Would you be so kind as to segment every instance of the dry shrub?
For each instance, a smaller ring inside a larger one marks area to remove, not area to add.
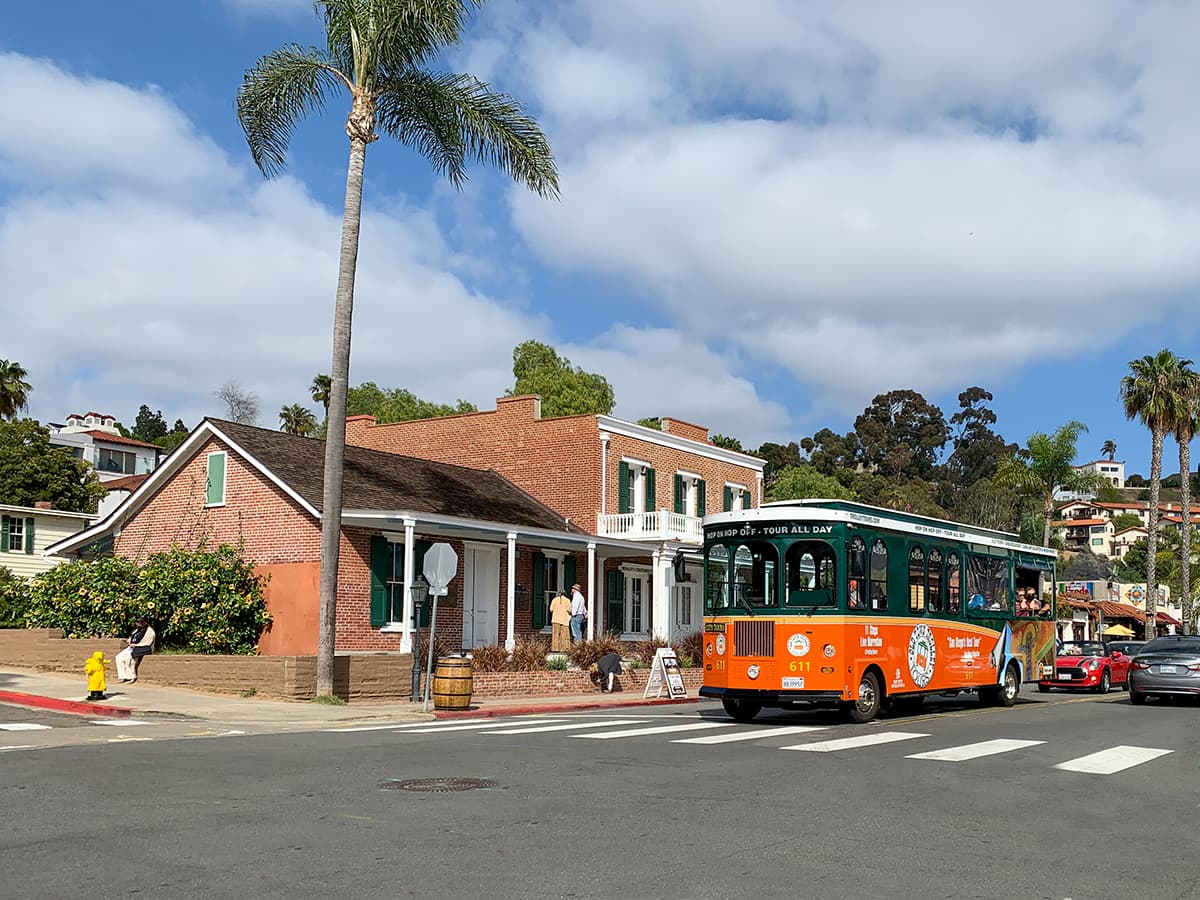
[[[507,669],[511,671],[538,671],[546,669],[546,656],[549,651],[549,644],[540,638],[521,638],[516,641],[511,658],[508,662]]]
[[[681,666],[686,667],[692,667],[701,665],[703,657],[703,632],[697,630],[686,635],[677,641],[675,647]]]
[[[435,667],[439,658],[459,653],[460,647],[452,645],[439,636],[435,639],[434,660]],[[420,651],[416,663],[422,672],[426,671],[427,665],[428,643],[426,631],[422,636]]]
[[[486,673],[503,671],[506,667],[508,662],[508,654],[504,647],[499,645],[476,646],[471,652],[473,661],[472,666],[473,671]]]
[[[586,670],[597,662],[601,657],[610,653],[624,654],[625,645],[618,639],[609,635],[605,635],[590,641],[583,641],[572,644],[567,653],[569,660],[578,668]]]
[[[666,642],[658,638],[649,638],[651,639],[637,642],[634,647],[633,657],[639,660],[643,665],[648,667],[652,664],[658,649],[665,648],[669,645]]]

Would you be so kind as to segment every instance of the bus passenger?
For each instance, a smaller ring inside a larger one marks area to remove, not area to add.
[[[862,599],[860,584],[858,579],[850,579],[848,583],[848,604],[850,609],[863,609],[865,605]]]
[[[968,610],[976,611],[984,609],[986,604],[984,596],[978,593],[974,593],[971,597],[968,603]]]
[[[1031,615],[1028,602],[1023,593],[1017,603],[1016,614],[1022,617]]]

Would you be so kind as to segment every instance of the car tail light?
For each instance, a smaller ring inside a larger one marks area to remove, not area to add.
[[[1134,660],[1131,664],[1131,668],[1140,670],[1144,670],[1149,669],[1151,663],[1147,662],[1138,660]]]
[[[1200,663],[1193,665],[1186,667],[1191,671],[1200,672]]]

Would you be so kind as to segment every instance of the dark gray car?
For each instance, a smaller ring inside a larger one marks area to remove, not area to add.
[[[1143,704],[1149,696],[1189,695],[1200,696],[1200,637],[1189,635],[1176,635],[1156,638],[1146,643],[1132,661],[1129,672],[1128,683],[1130,702],[1134,704]]]

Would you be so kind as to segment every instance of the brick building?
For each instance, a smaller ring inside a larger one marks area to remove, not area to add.
[[[601,562],[602,580],[588,586],[588,598],[603,592],[597,615],[589,619],[589,632],[611,631],[633,640],[651,635],[670,640],[702,626],[701,568],[702,517],[707,513],[761,505],[763,460],[713,445],[704,427],[665,417],[660,431],[605,415],[579,415],[542,419],[538,396],[499,397],[495,410],[392,424],[377,424],[372,416],[351,416],[347,422],[347,442],[368,448],[496,471],[599,540],[634,541],[643,548],[640,559],[611,556]],[[543,604],[557,584],[571,581],[560,574],[564,561],[549,551],[537,561],[544,574],[537,584]],[[544,621],[545,612],[535,604],[535,626]]]
[[[644,552],[637,542],[592,536],[495,472],[347,446],[345,461],[336,645],[337,651],[412,651],[415,584],[419,585],[423,554],[433,541],[445,541],[455,548],[460,562],[448,596],[439,600],[437,635],[450,648],[514,642],[517,636],[542,630],[533,596],[546,589],[544,559],[560,560],[559,580],[568,587],[589,565],[594,580],[598,556],[636,556]],[[68,557],[110,552],[137,558],[175,546],[236,544],[269,580],[264,591],[274,622],[258,646],[263,655],[313,654],[317,644],[324,442],[212,419],[204,421],[113,513],[94,526],[48,548],[46,552]],[[429,609],[424,605],[421,626],[428,625]]]

